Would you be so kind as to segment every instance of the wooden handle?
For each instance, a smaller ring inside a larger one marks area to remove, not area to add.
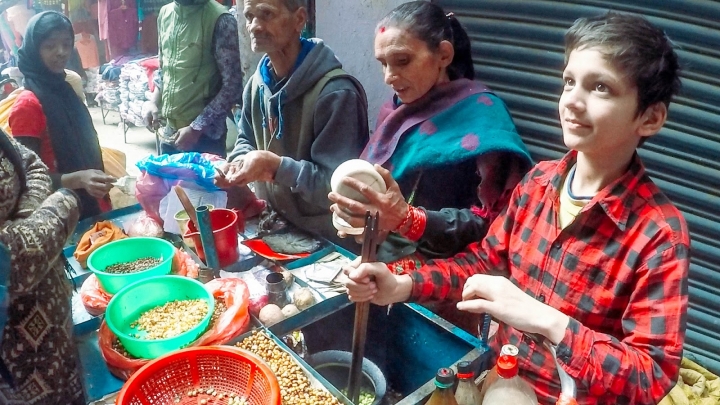
[[[197,229],[198,225],[197,214],[194,206],[193,206],[184,190],[179,186],[173,186],[174,189],[181,203],[189,217],[194,223]]]

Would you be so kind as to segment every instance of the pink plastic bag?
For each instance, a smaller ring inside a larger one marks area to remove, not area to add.
[[[87,312],[93,316],[99,316],[105,313],[108,304],[112,296],[104,291],[97,278],[93,273],[82,284],[79,294],[82,302]]]
[[[171,191],[172,187],[183,182],[194,183],[209,191],[219,190],[214,185],[212,180],[215,174],[214,167],[224,160],[216,155],[204,153],[189,152],[171,155],[150,156],[140,161],[136,165],[142,171],[136,182],[136,198],[148,215],[162,225],[163,221],[159,211],[160,201]]]

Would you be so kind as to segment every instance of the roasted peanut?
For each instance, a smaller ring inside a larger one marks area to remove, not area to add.
[[[263,333],[255,331],[236,346],[254,353],[266,361],[278,380],[281,390],[283,405],[322,404],[341,404],[338,400],[327,391],[312,387],[309,380],[302,369],[290,355],[279,347],[273,340]]]

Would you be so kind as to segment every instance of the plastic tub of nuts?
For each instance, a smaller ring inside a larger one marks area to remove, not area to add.
[[[158,276],[134,283],[124,288],[110,300],[106,313],[106,321],[109,328],[118,338],[128,353],[140,358],[153,359],[170,352],[187,346],[197,339],[208,327],[215,307],[215,298],[200,282],[186,277],[176,276]]]
[[[170,274],[172,264],[172,260],[175,254],[175,248],[171,243],[163,239],[151,237],[134,237],[114,241],[100,247],[89,256],[87,263],[88,267],[97,277],[99,282],[105,291],[110,294],[116,294],[124,287],[135,282],[150,277]]]
[[[180,350],[151,361],[131,376],[123,387],[117,399],[117,405],[171,404],[197,405],[281,405],[281,396],[277,378],[271,369],[255,355],[246,351],[226,346],[197,347]],[[308,402],[315,404],[320,402]]]

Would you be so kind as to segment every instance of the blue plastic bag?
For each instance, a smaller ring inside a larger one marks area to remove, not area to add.
[[[220,189],[214,185],[213,179],[216,173],[215,169],[226,161],[215,155],[193,152],[188,152],[169,155],[149,156],[135,164],[143,172],[166,179],[192,181],[209,191],[215,191]]]

